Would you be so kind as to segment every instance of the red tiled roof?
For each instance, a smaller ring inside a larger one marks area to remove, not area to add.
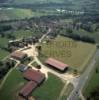
[[[24,72],[24,78],[26,78],[28,80],[37,82],[39,84],[45,79],[45,75],[42,73],[38,71],[32,69],[28,69],[28,70]]]
[[[16,51],[18,52],[14,52],[11,54],[11,58],[12,57],[16,59],[20,60],[27,56],[28,55],[20,51]]]
[[[32,81],[31,81],[27,83],[22,89],[19,93],[21,96],[25,97],[29,96],[32,91],[37,87],[37,83],[36,83]]]
[[[46,64],[50,65],[62,71],[64,71],[67,67],[68,69],[68,65],[61,62],[55,59],[51,58],[49,58],[48,60],[47,58]]]

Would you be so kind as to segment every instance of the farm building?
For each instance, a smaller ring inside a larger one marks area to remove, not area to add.
[[[32,81],[31,81],[27,83],[22,89],[19,93],[19,95],[25,98],[29,98],[28,97],[37,86],[37,83]]]
[[[39,71],[38,71],[31,69],[27,69],[29,70],[25,71],[23,77],[24,75],[24,78],[30,81],[34,81],[38,84],[42,83],[44,81],[45,77],[45,75]]]
[[[20,61],[24,60],[27,56],[28,55],[20,51],[16,51],[18,52],[13,52],[11,55],[11,57],[16,58],[14,59],[20,60],[22,60]]]
[[[68,65],[61,62],[57,60],[52,58],[48,58],[46,62],[45,63],[50,66],[62,72],[66,70],[69,66]]]
[[[19,64],[18,67],[18,69],[22,72],[26,71],[28,68],[28,66],[23,64]]]

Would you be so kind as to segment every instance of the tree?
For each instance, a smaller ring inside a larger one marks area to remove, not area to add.
[[[78,74],[77,68],[76,70],[75,68],[73,73],[76,75]]]
[[[3,66],[3,61],[0,61],[0,66]]]

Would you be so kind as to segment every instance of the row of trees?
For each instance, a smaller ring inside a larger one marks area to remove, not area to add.
[[[65,36],[71,38],[75,40],[86,42],[91,43],[96,43],[95,39],[91,37],[87,36],[82,36],[77,34],[71,33],[64,33],[66,34],[62,34],[60,35]]]

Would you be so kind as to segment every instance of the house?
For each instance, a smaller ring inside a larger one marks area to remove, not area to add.
[[[45,63],[51,67],[53,67],[53,68],[58,70],[62,72],[66,70],[69,66],[66,64],[64,64],[64,63],[52,58],[48,58]]]
[[[21,61],[24,60],[27,56],[28,55],[20,51],[16,51],[18,52],[13,52],[11,55],[12,59],[13,58]]]

